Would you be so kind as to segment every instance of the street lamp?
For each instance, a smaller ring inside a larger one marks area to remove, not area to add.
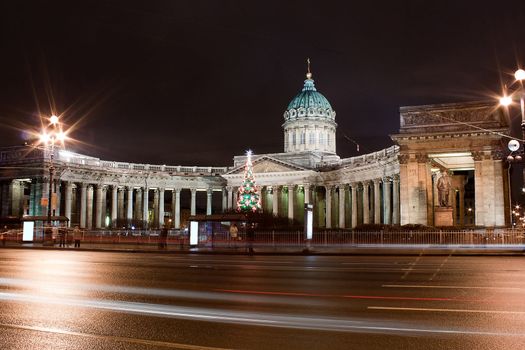
[[[513,83],[518,83],[518,88],[513,91],[510,95],[507,95],[507,91],[505,91],[503,96],[500,99],[500,105],[505,107],[509,107],[513,103],[515,94],[518,99],[519,97],[520,105],[521,115],[522,143],[525,139],[525,91],[524,87],[525,75],[525,70],[519,68],[514,74],[515,82]],[[507,158],[508,161],[521,161],[523,157],[519,154],[514,155],[514,152],[518,151],[521,146],[518,141],[513,139],[508,142],[508,149],[512,152]]]
[[[43,129],[40,135],[40,143],[44,146],[44,150],[48,150],[50,154],[49,177],[49,186],[47,212],[47,227],[45,230],[43,239],[45,244],[46,238],[51,241],[52,234],[51,223],[53,184],[54,166],[54,162],[55,144],[63,146],[66,139],[66,134],[63,130],[61,125],[60,125],[58,116],[52,115],[49,119],[49,125]]]

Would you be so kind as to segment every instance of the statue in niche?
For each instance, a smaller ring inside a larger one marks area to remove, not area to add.
[[[437,184],[438,196],[439,206],[442,207],[450,207],[449,196],[451,185],[450,179],[446,170],[442,170],[440,178],[438,180]]]

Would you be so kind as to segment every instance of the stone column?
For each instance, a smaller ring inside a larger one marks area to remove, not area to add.
[[[498,159],[494,159],[490,151],[483,152],[472,152],[475,166],[474,178],[475,188],[475,223],[477,226],[496,227],[505,225],[505,192],[506,190],[503,185],[503,172],[502,161]]]
[[[383,216],[384,224],[389,225],[392,223],[391,216],[391,180],[388,176],[383,179],[383,211],[384,209]]]
[[[295,193],[294,189],[294,185],[288,185],[288,219],[292,221],[293,221],[294,217],[294,197]]]
[[[180,229],[180,195],[181,189],[176,187],[173,191],[172,198],[172,204],[174,221],[174,225],[175,229]]]
[[[230,210],[232,209],[233,203],[232,204],[233,198],[233,187],[229,186],[226,187],[228,193],[227,194],[227,209]]]
[[[142,220],[142,188],[137,188],[136,191],[135,199],[134,212],[135,212],[134,217],[135,220]]]
[[[374,186],[374,223],[377,224],[381,224],[381,212],[380,191],[380,179],[375,179],[373,180]]]
[[[206,211],[206,215],[211,215],[212,213],[212,203],[213,193],[213,189],[209,188],[208,188],[206,192],[207,198]]]
[[[71,216],[72,206],[72,183],[68,181],[68,182],[65,183],[65,215],[69,220],[67,224],[69,228],[71,226],[71,222],[72,214]]]
[[[339,185],[339,228],[345,228],[345,219],[346,221],[345,212],[346,192],[345,185]]]
[[[158,188],[153,190],[154,197],[153,200],[153,223],[152,227],[154,227],[158,228],[159,226],[159,190]]]
[[[279,186],[272,186],[272,210],[273,216],[278,216],[279,214],[279,197],[280,193]]]
[[[130,227],[133,219],[133,188],[132,186],[128,186],[127,189],[128,194],[127,203],[127,214],[126,218],[128,227]]]
[[[159,214],[158,224],[159,228],[162,228],[164,224],[165,208],[164,209],[165,193],[165,189],[163,188],[159,188],[159,195],[158,216]]]
[[[113,229],[117,228],[117,223],[118,211],[117,210],[118,186],[113,184],[112,189],[111,210],[111,226]]]
[[[107,212],[107,197],[108,187],[106,186],[104,186],[102,190],[102,199],[103,197],[102,206],[102,228],[106,228],[107,226],[106,222]]]
[[[228,207],[228,201],[227,203],[228,198],[227,196],[227,192],[225,188],[223,188],[222,191],[222,211],[223,213],[227,211]]]
[[[370,182],[368,181],[364,181],[363,184],[363,224],[369,224],[370,222],[370,214],[369,195],[369,186]]]
[[[325,186],[326,194],[325,205],[326,203],[325,222],[325,227],[328,229],[332,227],[332,215],[331,217],[332,209],[332,186]]]
[[[148,228],[149,224],[149,190],[148,188],[144,188],[143,197],[142,213],[142,217],[144,228]]]
[[[310,195],[310,184],[305,184],[303,185],[304,191],[304,204],[306,204],[310,203],[311,198]]]
[[[196,191],[198,191],[194,188],[192,188],[190,189],[191,193],[191,203],[190,214],[192,215],[196,215]]]
[[[85,183],[81,183],[81,193],[80,214],[80,228],[85,228],[87,227],[86,223],[87,223],[87,184]]]
[[[119,188],[118,191],[118,202],[117,200],[118,206],[118,219],[122,220],[123,219],[125,218],[124,199],[124,194],[125,196],[124,189],[125,188]]]
[[[392,199],[393,203],[392,214],[392,224],[397,225],[401,224],[400,223],[400,189],[399,176],[395,175],[393,178],[393,194]]]
[[[101,184],[97,184],[96,189],[96,194],[95,215],[95,228],[99,230],[102,226],[102,193],[103,185]]]
[[[351,199],[352,203],[351,205],[352,209],[351,226],[353,228],[357,227],[358,213],[357,188],[358,184],[356,183],[352,183],[351,186]]]
[[[86,212],[87,210],[86,217],[86,225],[87,229],[92,229],[93,227],[93,200],[94,190],[92,185],[89,185],[87,189],[87,199]]]
[[[233,209],[236,210],[237,208],[238,192],[238,188],[234,188],[233,191]]]

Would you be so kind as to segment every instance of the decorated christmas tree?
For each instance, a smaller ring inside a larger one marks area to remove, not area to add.
[[[260,196],[255,183],[252,166],[251,159],[251,151],[247,151],[247,158],[244,173],[244,179],[241,185],[238,190],[237,211],[245,213],[253,212],[252,213],[258,212],[261,209]]]

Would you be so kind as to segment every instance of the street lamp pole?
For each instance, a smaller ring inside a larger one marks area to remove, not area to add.
[[[48,203],[47,218],[47,222],[49,226],[51,226],[52,206],[53,181],[54,167],[54,144],[55,143],[51,142],[50,149],[50,156],[49,177],[49,183],[50,181],[48,196]]]
[[[515,80],[519,85],[519,87],[515,93],[519,94],[520,107],[521,117],[521,121],[522,137],[521,142],[513,139],[509,141],[508,146],[509,150],[512,152],[506,159],[511,162],[515,160],[519,161],[522,160],[522,156],[520,154],[514,155],[512,154],[520,149],[522,143],[525,142],[525,91],[524,86],[525,74],[525,70],[519,68],[514,74]],[[500,98],[500,104],[506,107],[510,106],[513,102],[512,94],[508,96],[505,90],[505,95]]]
[[[53,181],[54,169],[54,163],[55,143],[59,142],[63,143],[66,137],[59,123],[59,119],[56,115],[52,115],[49,119],[50,123],[50,128],[43,130],[40,136],[40,141],[44,146],[44,151],[48,150],[50,153],[49,178],[49,185],[47,209],[47,226],[44,231],[43,241],[46,243],[46,239],[51,242],[52,236],[52,230],[51,226],[52,222],[52,211],[53,189],[54,185]]]

